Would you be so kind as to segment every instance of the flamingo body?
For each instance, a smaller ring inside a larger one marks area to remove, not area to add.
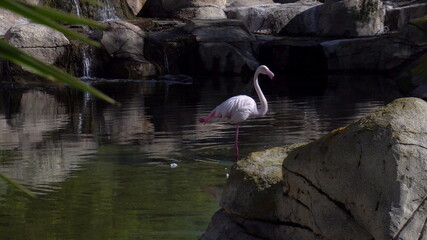
[[[274,77],[274,73],[273,73],[264,65],[260,65],[257,69],[254,75],[254,86],[261,103],[261,107],[259,109],[255,100],[248,96],[244,95],[240,95],[232,97],[223,102],[210,112],[208,116],[198,119],[202,123],[208,123],[219,122],[221,121],[236,124],[235,148],[236,158],[237,162],[239,158],[238,142],[239,124],[249,118],[263,116],[267,113],[268,109],[268,104],[266,99],[259,86],[258,81],[258,74],[265,74],[272,78]]]
[[[221,122],[238,123],[242,122],[251,117],[258,115],[258,111],[257,106],[255,100],[248,96],[244,95],[239,95],[230,98],[219,105],[213,110],[211,112],[208,117],[199,119],[200,123],[208,123]]]

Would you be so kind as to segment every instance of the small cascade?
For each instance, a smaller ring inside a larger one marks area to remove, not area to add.
[[[104,21],[115,20],[119,19],[116,14],[116,11],[112,2],[112,0],[98,0],[98,1],[101,5],[99,12],[100,14],[101,21]]]
[[[93,50],[90,46],[86,45],[85,45],[82,50],[83,68],[83,74],[82,78],[89,78],[93,76],[91,76],[92,70],[91,72],[92,62],[91,56],[93,56]]]
[[[81,15],[81,9],[79,4],[79,0],[73,0],[74,5],[75,4],[76,10],[76,14],[79,18]]]
[[[91,65],[92,60],[91,57],[92,53],[92,49],[90,46],[86,45],[84,45],[82,49],[82,61],[83,69],[82,74],[84,74],[80,77],[85,78],[90,78],[91,76]],[[73,0],[73,2],[75,5],[76,10],[76,14],[79,18],[81,15],[81,9],[79,0]],[[83,30],[84,30],[87,32],[89,32],[89,28],[87,26],[83,26]]]
[[[166,52],[166,48],[164,48],[163,51],[164,60],[164,64],[166,72],[166,73],[170,73],[169,64],[168,56]]]

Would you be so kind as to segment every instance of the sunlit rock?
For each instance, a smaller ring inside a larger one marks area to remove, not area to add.
[[[385,8],[381,0],[325,0],[324,4],[311,8],[292,19],[280,32],[283,35],[313,35],[333,37],[355,37],[372,36],[384,33],[384,28]]]
[[[182,0],[178,1],[174,0],[147,0],[146,5],[142,13],[142,16],[155,17],[163,17],[184,19],[187,20],[195,18],[200,19],[222,19],[226,18],[224,13],[223,8],[225,8],[226,2],[225,0]]]
[[[28,54],[48,64],[52,64],[62,68],[67,69],[70,65],[74,64],[71,54],[69,54],[70,50],[70,41],[61,33],[43,25],[31,23],[11,27],[6,33],[4,38],[7,42]],[[31,72],[20,66],[12,65],[12,69],[11,74],[15,81],[39,81],[42,79],[35,78]]]
[[[144,6],[147,0],[127,0],[125,1],[131,10],[135,17],[136,16],[137,16]]]
[[[234,166],[225,188],[221,202],[222,209],[215,214],[207,230],[201,239],[347,239],[387,239],[400,239],[404,240],[421,239],[426,234],[425,224],[427,220],[427,186],[425,182],[427,151],[427,102],[417,98],[404,98],[396,100],[388,105],[342,128],[334,130],[320,139],[298,146],[268,150],[263,153],[256,153]]]
[[[258,5],[241,6],[233,7],[229,7],[225,9],[226,14],[228,18],[242,20],[252,33],[253,32],[268,34],[276,34],[298,15],[317,5],[322,4],[316,1],[305,2],[298,1],[297,2],[284,4],[274,3]]]
[[[19,15],[3,9],[0,9],[0,23],[1,21],[0,28],[0,35],[4,35],[10,28],[14,26],[23,24],[28,23],[28,20],[25,18]]]

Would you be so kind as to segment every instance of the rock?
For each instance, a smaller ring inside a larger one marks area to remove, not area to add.
[[[210,72],[223,73],[232,73],[237,74],[242,72],[255,70],[259,64],[255,56],[253,45],[256,41],[255,37],[248,30],[241,21],[233,20],[193,20],[184,27],[185,31],[194,36],[199,45],[198,51],[204,69]]]
[[[69,59],[70,41],[61,33],[45,26],[33,23],[29,23],[13,27],[5,34],[5,40],[12,45],[47,64],[53,64],[62,68],[65,69],[73,63],[73,59]],[[16,65],[13,65],[11,73],[16,80],[19,78],[26,78],[22,76],[29,74],[30,73],[21,67]]]
[[[423,18],[419,18],[413,19],[407,24],[400,29],[399,34],[400,37],[409,41],[419,46],[426,46],[427,44],[427,17],[421,17]]]
[[[222,9],[225,8],[226,0],[178,0],[180,1],[172,0],[148,0],[142,12],[142,16],[147,17],[159,17],[178,18],[182,19],[187,20],[194,18],[203,19],[222,19],[226,17]]]
[[[146,39],[145,54],[148,60],[159,66],[161,70],[161,74],[198,74],[202,67],[200,63],[201,62],[198,53],[198,45],[194,36],[186,32],[182,28],[172,29],[172,30],[149,33]]]
[[[426,232],[425,225],[427,221],[427,185],[425,181],[427,161],[427,102],[417,98],[401,98],[345,127],[332,131],[320,139],[307,143],[255,153],[233,166],[221,199],[221,209],[214,216],[202,239],[351,239],[376,240],[397,239],[405,240],[416,239],[424,239]],[[279,165],[283,162],[281,172]]]
[[[282,35],[291,35],[314,34],[319,36],[336,37],[353,37],[372,36],[380,34],[384,32],[384,24],[385,10],[384,6],[380,0],[325,0],[325,3],[310,9],[298,15],[283,28],[280,33]]]
[[[4,35],[11,27],[19,25],[28,23],[28,20],[25,18],[19,15],[3,9],[0,9],[0,23],[1,21],[0,28],[0,35]]]
[[[106,31],[97,30],[90,36],[93,38],[100,41],[104,48],[111,58],[108,63],[104,64],[106,71],[106,77],[121,78],[126,78],[137,79],[149,76],[157,75],[157,70],[155,66],[144,58],[144,38],[146,35],[144,31],[137,26],[127,22],[118,20],[107,22],[108,28]]]
[[[371,72],[384,72],[389,70],[402,68],[411,62],[416,60],[420,55],[426,51],[426,45],[422,43],[421,37],[425,38],[424,42],[427,42],[423,32],[413,26],[411,30],[404,34],[383,35],[372,37],[329,40],[314,38],[285,38],[268,41],[260,45],[259,50],[259,57],[260,61],[279,71],[292,72],[301,72],[305,71],[318,72],[350,71],[365,70]]]
[[[126,0],[126,2],[129,7],[134,15],[135,16],[137,16],[142,9],[147,0]]]
[[[299,2],[283,4],[273,4],[255,5],[232,7],[226,8],[225,12],[228,18],[233,19],[237,19],[243,21],[252,33],[253,32],[268,34],[275,34],[281,31],[290,21],[303,12],[320,4],[319,2],[303,2],[301,1]]]
[[[241,22],[236,20],[192,20],[182,27],[163,32],[150,33],[147,39],[147,55],[150,60],[162,66],[163,72],[171,74],[193,74],[210,72],[213,73],[227,73],[238,74],[248,71],[253,71],[259,64],[255,56],[254,46],[256,42],[255,38]]]
[[[419,18],[427,15],[427,3],[416,3],[418,4],[413,4],[402,6],[395,7],[389,6],[386,11],[385,21],[385,25],[389,31],[396,31],[406,25],[411,20],[415,18]]]
[[[304,144],[295,144],[288,146],[275,148],[264,151],[251,153],[248,157],[238,162],[232,168],[230,172],[229,177],[223,191],[220,206],[228,213],[232,213],[241,217],[248,218],[259,218],[272,221],[277,219],[280,214],[277,212],[276,199],[271,195],[282,194],[282,167],[283,161],[290,151]]]
[[[144,59],[144,41],[145,33],[142,29],[135,25],[124,21],[118,20],[106,22],[107,26],[107,31],[97,30],[90,36],[93,38],[100,41],[104,48],[112,58],[139,59]]]
[[[273,0],[227,0],[227,7],[238,7],[258,5],[272,4],[276,2]]]
[[[329,239],[344,239],[351,234],[339,227],[330,227],[346,225],[351,229],[360,229],[364,234],[366,239],[418,239],[423,233],[427,215],[427,187],[425,183],[427,134],[427,103],[421,99],[411,98],[397,100],[373,113],[368,115],[346,127],[333,131],[324,137],[292,151],[284,161],[283,170],[285,185],[284,192],[300,204],[300,208],[289,209],[297,218],[313,220],[319,229],[319,234]],[[300,209],[307,208],[311,214],[307,216],[307,212]]]
[[[390,36],[380,36],[378,37],[346,39],[326,41],[321,43],[325,53],[329,70],[357,70],[384,71],[394,69],[409,61],[426,50],[406,40]]]
[[[277,69],[277,71],[282,71],[288,73],[315,72],[325,72],[329,70],[327,64],[329,59],[326,56],[323,48],[320,43],[325,40],[315,39],[289,38],[283,38],[279,39],[271,40],[262,44],[259,48],[259,60],[264,63],[272,69]]]
[[[185,8],[178,10],[175,14],[176,17],[180,19],[186,20],[193,19],[223,19],[227,18],[224,12],[221,8],[208,6],[209,7],[193,7]]]
[[[249,155],[246,159],[240,161],[232,168],[223,193],[220,204],[222,208],[213,217],[205,233],[201,238],[202,240],[237,239],[291,239],[290,237],[300,236],[296,239],[315,239],[306,229],[297,229],[293,226],[279,223],[282,213],[280,209],[288,204],[292,204],[287,197],[283,195],[282,166],[283,160],[291,150],[303,145],[304,144],[295,144],[290,146],[274,148],[266,151],[253,153]]]

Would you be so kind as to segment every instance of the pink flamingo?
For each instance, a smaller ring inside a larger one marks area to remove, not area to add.
[[[207,123],[218,122],[223,121],[231,123],[236,124],[235,147],[236,161],[240,160],[239,159],[238,136],[240,123],[244,121],[249,118],[263,116],[267,113],[268,109],[268,104],[266,99],[260,88],[258,81],[258,75],[263,74],[267,75],[271,78],[274,78],[274,73],[269,70],[267,66],[261,64],[257,69],[254,75],[254,86],[260,101],[261,106],[258,110],[257,105],[254,99],[248,96],[244,95],[240,95],[232,97],[225,101],[219,105],[213,110],[210,113],[207,117],[201,118],[200,117],[199,122],[206,124]]]

